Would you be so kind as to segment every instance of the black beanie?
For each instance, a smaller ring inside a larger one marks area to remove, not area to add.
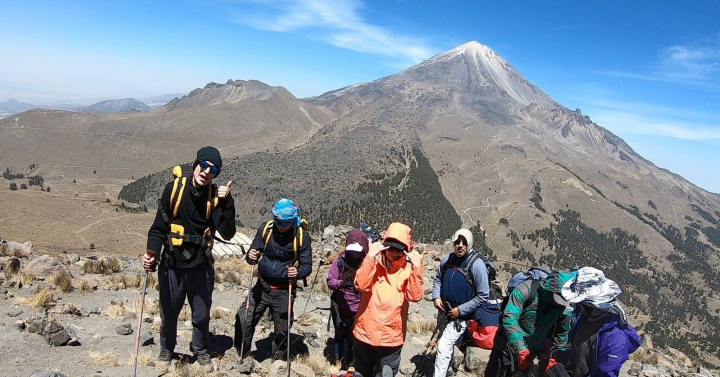
[[[197,158],[193,164],[193,168],[198,164],[200,160],[204,160],[210,162],[219,169],[222,167],[222,160],[219,151],[215,148],[210,146],[206,146],[197,151]]]

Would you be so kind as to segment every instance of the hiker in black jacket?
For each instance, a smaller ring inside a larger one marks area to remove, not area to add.
[[[310,275],[312,270],[312,241],[310,235],[304,231],[298,207],[290,200],[282,198],[273,206],[273,220],[260,225],[245,260],[252,265],[257,265],[259,279],[251,290],[249,298],[249,308],[246,312],[246,299],[242,303],[236,314],[235,333],[235,346],[242,359],[250,350],[255,327],[268,307],[274,324],[274,336],[271,352],[273,356],[281,348],[289,335],[288,313],[289,285]],[[296,290],[292,289],[293,303]]]
[[[153,271],[156,267],[156,256],[160,257],[158,276],[160,299],[161,324],[160,333],[161,352],[159,357],[162,366],[167,366],[172,359],[176,342],[178,317],[187,298],[192,314],[192,324],[193,328],[191,349],[204,369],[212,371],[212,363],[208,353],[210,312],[214,282],[214,270],[211,250],[213,233],[217,230],[223,238],[230,239],[236,234],[234,201],[230,191],[231,182],[217,188],[211,181],[219,175],[222,162],[219,151],[212,147],[204,147],[197,152],[197,157],[193,164],[193,177],[181,177],[178,170],[174,181],[169,183],[164,189],[155,220],[148,233],[147,253],[143,258],[143,266],[146,271]]]

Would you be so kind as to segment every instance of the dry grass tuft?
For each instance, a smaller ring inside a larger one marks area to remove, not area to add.
[[[420,334],[433,332],[436,326],[436,319],[427,319],[423,317],[416,317],[409,318],[407,326],[407,331],[413,333]]]
[[[52,293],[49,289],[45,288],[41,288],[35,292],[32,296],[24,298],[18,298],[17,302],[21,304],[25,304],[30,306],[34,308],[44,308],[49,306],[54,302]]]
[[[121,366],[121,362],[115,356],[112,351],[109,350],[105,352],[95,351],[90,351],[90,356],[99,364],[108,366],[115,367]]]
[[[212,320],[226,318],[233,319],[235,315],[235,314],[232,310],[219,306],[211,308],[211,312],[210,315]]]
[[[151,350],[143,350],[141,349],[139,353],[137,363],[141,366],[145,366],[154,367],[155,365],[156,356],[153,354]],[[132,366],[134,365],[135,358],[134,352],[130,353],[127,365]]]
[[[642,347],[630,355],[630,359],[634,361],[640,362],[644,364],[657,365],[659,358],[658,353],[653,350],[650,350]]]
[[[6,267],[5,268],[4,273],[6,280],[8,280],[17,275],[20,269],[20,262],[18,258],[11,258],[8,262]]]
[[[122,269],[122,264],[118,258],[112,257],[108,257],[106,258],[102,258],[98,260],[87,260],[83,266],[84,273],[101,274],[108,274],[120,272]]]
[[[145,301],[144,312],[151,315],[159,314],[159,300],[151,300],[146,297]],[[140,311],[142,300],[142,296],[136,300],[128,307],[126,309],[133,312],[137,313],[141,312]]]
[[[92,292],[93,288],[90,283],[86,280],[81,280],[79,284],[78,285],[78,290],[83,294],[88,294]]]
[[[321,353],[317,352],[312,352],[305,355],[300,356],[294,361],[300,364],[310,367],[314,371],[316,375],[327,375],[327,373],[332,367],[325,357]]]
[[[299,315],[298,315],[296,319],[297,323],[303,326],[308,327],[317,324],[315,317],[312,313],[308,313],[306,312]]]
[[[28,285],[32,283],[35,279],[35,276],[27,269],[22,269],[20,272],[20,281],[22,285]]]
[[[226,282],[241,285],[249,283],[249,274],[252,267],[241,257],[229,257],[225,258],[219,259],[215,261],[215,269],[216,275],[215,279],[216,283],[221,283]]]
[[[169,377],[200,377],[213,376],[216,374],[205,372],[197,363],[189,364],[184,362],[180,362],[175,365],[175,367],[170,370]]]
[[[109,305],[105,311],[106,315],[111,318],[118,318],[123,316],[127,310],[127,309],[124,304],[114,304],[114,303]]]
[[[72,286],[73,276],[67,271],[63,269],[59,272],[53,276],[52,280],[54,285],[60,289],[61,291],[66,293],[72,291]]]

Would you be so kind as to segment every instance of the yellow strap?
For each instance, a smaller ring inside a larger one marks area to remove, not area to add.
[[[267,247],[267,245],[272,234],[272,226],[273,222],[274,221],[270,220],[265,225],[262,235],[264,242],[265,247]],[[266,238],[266,234],[267,232],[267,236]]]
[[[210,219],[212,210],[212,205],[213,189],[213,185],[209,183],[208,194],[208,198],[206,206],[206,219]]]
[[[175,203],[173,210],[173,218],[177,217],[177,215],[184,190],[187,177],[183,177],[179,179],[175,179],[173,190],[171,197],[171,206],[174,201]],[[178,184],[178,180],[180,185],[180,189],[177,193],[177,196],[175,195]]]

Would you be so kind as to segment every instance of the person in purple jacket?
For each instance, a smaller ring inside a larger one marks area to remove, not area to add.
[[[569,301],[575,303],[577,321],[573,327],[569,336],[570,348],[562,363],[567,371],[571,372],[573,377],[617,377],[623,364],[642,342],[634,327],[628,323],[627,316],[616,297],[622,292],[615,282],[605,277],[602,271],[589,267],[578,269],[578,275],[563,288],[563,297]],[[563,371],[549,369],[545,376],[552,377],[561,376]]]
[[[328,272],[327,285],[333,292],[331,296],[331,314],[335,330],[334,343],[334,363],[341,363],[340,369],[346,369],[353,364],[353,325],[360,301],[360,293],[355,290],[354,285],[355,274],[368,250],[368,239],[364,232],[358,229],[354,229],[348,233],[344,252],[334,260]]]

